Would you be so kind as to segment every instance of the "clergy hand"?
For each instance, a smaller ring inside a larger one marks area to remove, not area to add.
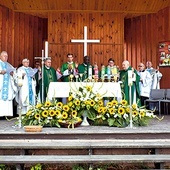
[[[78,62],[76,60],[75,64],[75,68],[78,68]]]
[[[14,74],[13,70],[11,73],[10,71],[10,75],[13,76]]]
[[[27,74],[26,73],[22,73],[22,78],[25,78],[23,77]]]
[[[140,79],[140,82],[143,83],[143,79]]]
[[[1,70],[0,73],[0,74],[4,74],[3,75],[7,72],[5,70]]]
[[[68,70],[72,70],[72,68],[73,70],[72,65],[68,65]]]

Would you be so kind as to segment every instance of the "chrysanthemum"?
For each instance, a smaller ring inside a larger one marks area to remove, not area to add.
[[[48,117],[48,111],[46,110],[45,109],[42,113],[43,118],[44,117]]]

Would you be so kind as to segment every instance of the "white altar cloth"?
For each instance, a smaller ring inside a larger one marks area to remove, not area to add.
[[[119,102],[122,98],[121,90],[120,85],[119,83],[115,82],[94,82],[96,83],[88,82],[89,83],[83,82],[51,82],[49,86],[48,95],[48,99],[50,99],[50,100],[55,97],[57,98],[61,98],[68,97],[70,92],[74,89],[77,88],[77,90],[80,86],[82,87],[86,85],[88,85],[93,86],[93,90],[94,92],[98,92],[100,94],[104,96],[102,97],[116,97]]]

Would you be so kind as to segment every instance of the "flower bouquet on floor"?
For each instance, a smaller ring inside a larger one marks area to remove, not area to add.
[[[70,107],[66,104],[61,103],[63,102],[51,101],[47,101],[43,103],[39,103],[35,106],[31,106],[27,113],[24,115],[22,115],[22,125],[26,126],[27,125],[36,125],[45,126],[56,127],[60,127],[61,125],[61,123],[67,123],[68,125],[68,127],[73,126],[73,124],[77,124],[76,125],[82,121],[81,118],[77,117],[77,112],[70,109]]]
[[[156,117],[151,110],[147,110],[143,105],[143,107],[139,107],[137,104],[133,104],[131,107],[126,100],[121,100],[119,103],[118,101],[114,99],[114,100],[108,102],[105,107],[103,107],[99,108],[98,112],[99,112],[98,116],[95,118],[98,120],[107,120],[107,122],[109,126],[120,127],[127,127],[130,123],[130,113],[132,117],[133,126],[144,126],[148,124],[151,119]]]

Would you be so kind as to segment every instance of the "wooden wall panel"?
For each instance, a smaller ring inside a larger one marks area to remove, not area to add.
[[[23,58],[29,58],[31,63],[29,64],[33,67],[34,57],[38,55],[39,56],[41,55],[41,51],[43,47],[43,42],[45,38],[47,41],[47,19],[42,19],[31,15],[27,15],[22,13],[16,13],[11,10],[8,9],[0,6],[0,51],[4,51],[4,50],[8,52],[9,57],[8,61],[16,67],[18,67],[19,63],[20,65]]]
[[[170,25],[170,7],[169,7],[160,11],[156,14],[143,15],[143,16],[138,17],[130,19],[125,19],[125,51],[124,49],[125,54],[124,54],[131,63],[131,64],[135,69],[140,62],[146,63],[146,61],[152,61],[154,69],[155,67],[156,69],[159,64],[158,47],[158,43],[161,41],[169,41],[170,39],[170,31],[169,33]],[[161,84],[161,88],[165,88],[170,87],[168,80],[169,82],[169,77],[168,72],[170,71],[170,67],[166,68],[165,67],[166,71],[161,67],[160,69],[163,73],[164,74],[162,78]]]
[[[81,63],[83,62],[83,43],[71,43],[71,39],[84,39],[84,26],[87,26],[87,39],[100,39],[100,43],[88,43],[87,49],[88,51],[87,55],[90,55],[92,64],[97,61],[99,68],[102,64],[106,65],[108,58],[113,57],[118,65],[121,63],[124,57],[123,55],[124,37],[124,19],[122,14],[106,13],[49,13],[48,24],[49,27],[48,36],[50,56],[54,58],[53,64],[58,63],[61,68],[62,63],[66,61],[66,57],[67,53],[72,53],[75,55],[78,62]]]

